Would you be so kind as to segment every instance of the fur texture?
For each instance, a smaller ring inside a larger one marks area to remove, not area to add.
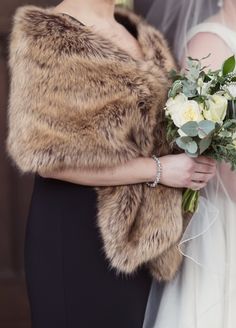
[[[169,70],[174,67],[174,61],[161,34],[133,13],[122,9],[117,9],[115,17],[136,35],[146,60],[137,61],[106,39],[68,16],[53,13],[51,9],[44,9],[32,6],[19,8],[15,16],[10,47],[11,90],[9,110],[9,130],[7,145],[9,155],[23,173],[74,168],[81,168],[101,170],[119,165],[139,156],[149,156],[153,153],[166,154],[171,151],[165,139],[165,127],[163,121],[163,110],[169,83],[167,78]],[[148,188],[145,184],[126,186],[97,188],[98,198],[98,223],[104,242],[104,251],[112,266],[119,272],[131,273],[144,264],[148,265],[154,277],[160,280],[169,280],[174,276],[181,262],[181,257],[176,246],[182,234],[181,191],[161,186],[155,189]]]

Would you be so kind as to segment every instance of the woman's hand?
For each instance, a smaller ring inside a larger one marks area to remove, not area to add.
[[[178,155],[170,155],[164,156],[160,158],[162,165],[163,173],[162,171],[161,183],[168,186],[172,187],[183,188],[189,188],[194,190],[198,190],[203,188],[206,186],[210,179],[212,179],[216,173],[216,162],[209,158],[201,156],[194,159],[189,157],[185,154],[180,154]]]

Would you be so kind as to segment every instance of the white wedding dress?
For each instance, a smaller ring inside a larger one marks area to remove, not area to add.
[[[179,246],[180,251],[184,254],[184,262],[180,272],[179,272],[174,280],[166,285],[159,309],[156,301],[158,292],[156,283],[154,281],[152,288],[148,304],[144,328],[236,328],[236,195],[233,195],[234,199],[230,198],[227,188],[222,181],[218,170],[217,176],[211,181],[203,192],[198,210],[193,217],[187,229]],[[201,32],[210,32],[218,35],[225,42],[232,52],[236,54],[236,33],[221,24],[209,22],[201,24],[193,28],[189,33],[189,41],[197,34]]]

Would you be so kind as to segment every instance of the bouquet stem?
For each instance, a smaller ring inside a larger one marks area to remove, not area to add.
[[[182,208],[184,213],[195,213],[198,208],[199,202],[200,193],[199,191],[195,191],[190,189],[188,189],[183,193]]]

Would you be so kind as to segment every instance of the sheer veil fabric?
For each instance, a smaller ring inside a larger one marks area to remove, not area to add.
[[[157,303],[157,286],[154,280],[148,303],[144,328],[234,328],[236,323],[236,199],[236,195],[232,193],[231,183],[226,183],[221,165],[219,165],[216,176],[202,192],[199,208],[190,222],[178,247],[184,256],[184,262],[181,271],[177,274],[176,278],[165,286],[163,295],[159,309]],[[217,0],[165,0],[167,1],[155,0],[147,17],[149,21],[160,28],[166,35],[171,35],[170,40],[176,55],[180,61],[187,52],[187,42],[198,33],[205,32],[214,33],[223,40],[233,53],[236,53],[236,34],[227,23],[226,17],[221,13]],[[232,0],[227,0],[229,5]]]
[[[153,0],[152,4],[146,18],[151,23],[159,28],[170,40],[170,42],[177,57],[180,60],[184,54],[186,47],[188,39],[188,33],[191,28],[206,20],[219,12],[219,1],[223,0],[169,0],[161,1],[163,0]],[[225,23],[225,19],[222,14],[220,18],[223,24]],[[235,0],[228,0],[233,1]]]
[[[205,190],[201,198],[199,209],[191,221],[179,245],[179,249],[185,256],[184,262],[181,270],[173,281],[167,284],[165,287],[159,310],[157,309],[156,298],[156,283],[153,282],[152,289],[149,300],[144,328],[234,328],[236,320],[236,260],[236,204],[230,198],[227,191],[218,174]]]

